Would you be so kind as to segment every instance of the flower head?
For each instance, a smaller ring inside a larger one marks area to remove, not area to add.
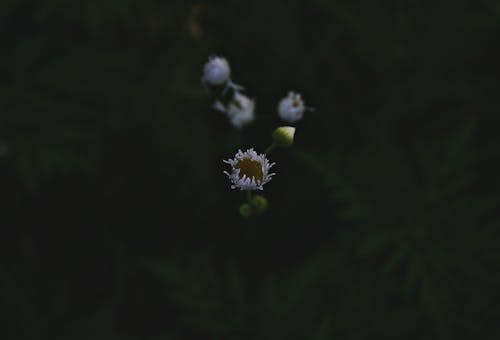
[[[288,95],[281,100],[278,105],[278,114],[281,119],[289,123],[292,123],[302,119],[304,111],[308,109],[305,105],[302,99],[300,94],[290,91]]]
[[[240,128],[245,125],[253,121],[255,117],[254,114],[255,105],[255,101],[242,94],[238,92],[235,92],[234,96],[227,106],[218,101],[213,105],[214,109],[226,113],[233,126]]]
[[[250,190],[263,190],[263,185],[270,181],[275,173],[268,172],[275,163],[269,163],[269,161],[264,154],[258,154],[251,148],[243,152],[239,150],[233,159],[224,160],[224,162],[231,165],[231,173],[224,171],[224,172],[230,179],[232,183],[231,189]]]
[[[211,56],[204,66],[203,70],[203,74],[202,81],[211,85],[222,85],[229,81],[230,77],[231,70],[228,61],[223,57]]]

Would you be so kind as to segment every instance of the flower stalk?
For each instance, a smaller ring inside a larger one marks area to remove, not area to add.
[[[246,201],[240,205],[239,212],[244,217],[261,214],[268,209],[268,201],[264,196],[252,193],[256,190],[263,190],[263,186],[270,181],[275,174],[269,171],[276,163],[270,163],[266,156],[277,148],[288,148],[293,145],[296,128],[292,126],[280,126],[272,132],[272,141],[262,154],[257,154],[252,147],[243,152],[239,149],[234,158],[222,161],[231,166],[230,171],[223,171],[231,181],[231,189],[238,189],[245,192]],[[240,128],[254,121],[255,100],[250,98],[242,93],[243,87],[234,83],[231,79],[231,69],[227,60],[221,56],[211,56],[204,66],[202,80],[203,85],[213,91],[216,99],[212,108],[225,114],[234,127]],[[280,119],[291,124],[302,119],[305,111],[315,110],[306,106],[300,94],[290,90],[287,96],[280,100],[277,106],[277,112]]]

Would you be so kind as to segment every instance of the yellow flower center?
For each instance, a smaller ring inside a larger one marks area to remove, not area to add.
[[[239,176],[241,178],[245,175],[249,178],[255,178],[256,182],[262,182],[263,178],[262,166],[261,166],[260,162],[247,158],[241,160],[234,166],[239,169],[240,169]]]

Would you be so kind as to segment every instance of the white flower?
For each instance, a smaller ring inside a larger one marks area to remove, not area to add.
[[[282,98],[278,105],[278,114],[281,119],[289,123],[293,123],[303,118],[303,113],[307,110],[313,110],[306,107],[302,99],[300,94],[292,92],[289,92],[287,97]]]
[[[255,119],[254,113],[255,107],[255,101],[242,94],[238,92],[235,92],[234,96],[230,103],[226,106],[219,101],[216,101],[213,108],[219,111],[226,113],[233,126],[240,128],[245,125],[251,122]]]
[[[251,148],[243,152],[239,150],[233,159],[224,160],[224,162],[231,165],[231,174],[224,170],[224,172],[230,179],[232,183],[231,189],[250,190],[263,190],[263,185],[270,181],[275,173],[268,172],[275,163],[270,163],[264,154],[258,154]]]
[[[222,85],[230,80],[230,76],[231,70],[228,61],[223,57],[211,56],[205,66],[204,64],[202,81],[211,85]]]

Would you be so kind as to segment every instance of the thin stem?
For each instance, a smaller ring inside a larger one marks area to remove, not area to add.
[[[246,190],[246,194],[247,202],[250,203],[251,203],[251,197],[252,195],[251,190]]]
[[[270,153],[270,152],[276,148],[277,144],[273,141],[269,147],[264,151],[264,155],[265,153],[266,155]]]

